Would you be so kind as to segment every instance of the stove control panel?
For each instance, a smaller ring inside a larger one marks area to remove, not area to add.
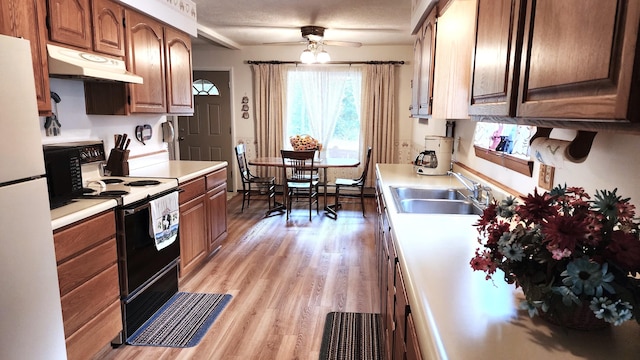
[[[84,145],[80,147],[80,153],[81,163],[83,164],[102,161],[106,160],[105,154],[104,147],[102,143],[95,144],[90,144]]]
[[[77,142],[59,143],[53,144],[49,144],[42,146],[45,148],[78,148],[80,156],[80,164],[86,164],[96,162],[106,161],[106,158],[103,141],[79,141]]]

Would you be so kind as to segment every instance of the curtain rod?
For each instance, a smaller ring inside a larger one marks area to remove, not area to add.
[[[370,64],[374,65],[381,64],[404,65],[406,63],[403,61],[331,61],[323,64],[331,65],[335,64],[340,65],[365,64]],[[293,64],[297,65],[301,64],[304,65],[308,65],[298,61],[279,61],[273,60],[269,61],[265,61],[247,60],[246,63],[249,64]],[[322,64],[316,63],[314,64],[308,64],[311,65],[324,65]]]

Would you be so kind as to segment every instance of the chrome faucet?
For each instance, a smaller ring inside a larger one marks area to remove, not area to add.
[[[463,174],[451,171],[447,171],[449,175],[453,175],[459,181],[472,193],[471,197],[473,201],[477,202],[481,202],[482,192],[486,193],[484,194],[484,204],[482,205],[488,206],[491,201],[491,193],[492,189],[490,187],[481,185],[480,183],[472,180],[463,175]]]

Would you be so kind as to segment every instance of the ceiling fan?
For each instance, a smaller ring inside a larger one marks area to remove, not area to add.
[[[300,28],[303,40],[304,41],[289,42],[264,43],[270,45],[276,45],[299,44],[313,44],[316,46],[335,46],[358,47],[362,46],[362,43],[358,42],[345,41],[327,40],[324,39],[324,33],[326,28],[320,26],[316,26],[308,25]]]
[[[359,47],[363,44],[359,42],[324,40],[324,35],[325,27],[313,26],[310,25],[301,27],[301,33],[304,41],[289,43],[278,43],[281,44],[306,44],[306,47],[300,55],[300,61],[307,64],[318,63],[325,63],[330,62],[331,58],[324,48],[324,46],[336,46]]]

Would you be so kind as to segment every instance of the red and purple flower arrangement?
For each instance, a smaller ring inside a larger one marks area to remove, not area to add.
[[[530,316],[543,315],[562,324],[564,319],[578,307],[588,306],[596,317],[616,326],[634,318],[640,324],[640,238],[640,228],[635,218],[635,208],[628,199],[617,195],[615,191],[596,191],[593,200],[581,187],[556,186],[550,191],[539,194],[537,190],[525,197],[518,203],[511,197],[499,203],[495,202],[487,207],[476,224],[479,234],[478,240],[480,245],[471,261],[471,267],[475,270],[487,272],[486,278],[491,279],[499,268],[503,274],[506,282],[522,288],[525,298],[519,308],[528,310]]]

